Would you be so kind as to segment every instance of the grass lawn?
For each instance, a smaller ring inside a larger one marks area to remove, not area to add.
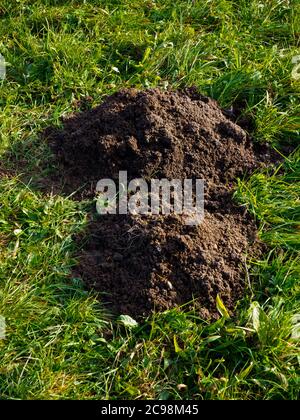
[[[219,0],[104,0],[0,0],[0,52],[7,61],[7,78],[0,82],[0,154],[0,219],[0,314],[6,320],[6,339],[0,339],[0,399],[285,399],[298,399],[300,389],[299,366],[300,311],[299,306],[300,246],[300,154],[298,149],[300,125],[300,71],[293,57],[300,56],[300,13],[298,0],[235,1]],[[44,164],[50,152],[38,134],[47,126],[60,124],[60,117],[77,110],[80,102],[88,106],[99,104],[105,96],[123,87],[180,87],[195,84],[201,92],[217,99],[227,109],[233,104],[243,104],[245,115],[253,121],[251,133],[257,142],[269,142],[285,157],[279,167],[255,173],[249,180],[237,180],[235,198],[242,205],[247,206],[259,223],[260,236],[270,247],[262,260],[248,261],[252,287],[237,307],[235,317],[224,316],[212,325],[203,321],[194,313],[177,309],[156,315],[135,327],[121,320],[112,319],[94,293],[87,292],[80,280],[69,276],[76,250],[74,235],[84,229],[90,202],[78,203],[67,197],[42,194],[35,180],[36,174],[48,176]],[[291,154],[287,150],[290,145],[296,146]]]

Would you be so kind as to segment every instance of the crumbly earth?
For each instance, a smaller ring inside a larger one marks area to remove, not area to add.
[[[255,152],[253,144],[244,130],[229,119],[214,100],[200,95],[194,88],[183,91],[162,91],[158,89],[151,89],[144,91],[130,89],[118,92],[107,98],[100,106],[88,111],[76,114],[64,120],[64,128],[61,130],[49,128],[45,133],[63,168],[62,176],[65,189],[69,186],[71,192],[85,184],[84,194],[93,193],[94,183],[103,178],[118,179],[119,170],[127,170],[129,179],[138,177],[151,178],[204,178],[208,184],[225,184],[232,181],[238,176],[251,172],[263,158],[269,159],[268,151],[263,155]]]
[[[89,287],[105,293],[103,298],[114,312],[126,314],[136,317],[147,315],[153,310],[162,311],[178,305],[183,305],[196,298],[192,305],[196,307],[202,318],[218,317],[215,301],[218,293],[229,310],[233,310],[236,302],[242,295],[246,285],[246,253],[258,251],[255,225],[249,216],[245,216],[240,212],[234,211],[230,214],[205,214],[204,222],[197,226],[186,225],[182,215],[156,216],[115,216],[107,215],[91,222],[85,235],[87,239],[77,267],[74,271],[74,276],[83,278]]]
[[[246,256],[257,254],[261,247],[257,238],[256,225],[249,215],[232,201],[231,185],[238,176],[248,174],[269,158],[266,150],[264,156],[256,150],[245,131],[227,117],[214,100],[201,95],[194,89],[179,91],[163,91],[156,89],[141,91],[131,89],[118,92],[107,98],[100,106],[65,120],[62,130],[49,129],[45,133],[58,159],[64,184],[72,191],[84,184],[83,196],[92,195],[96,181],[103,178],[111,178],[117,180],[119,171],[127,170],[129,180],[136,177],[178,179],[188,178],[205,180],[205,218],[199,226],[187,226],[183,215],[122,215],[92,216],[83,240],[84,245],[73,274],[82,278],[88,286],[101,292],[101,298],[114,312],[139,317],[187,303],[194,299],[193,304],[204,318],[217,317],[216,296],[220,295],[229,310],[233,310],[237,301],[242,296],[247,283]]]

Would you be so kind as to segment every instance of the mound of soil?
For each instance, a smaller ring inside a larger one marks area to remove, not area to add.
[[[246,278],[246,253],[258,251],[255,225],[249,216],[244,216],[238,212],[223,215],[206,213],[204,222],[198,226],[187,226],[182,215],[154,216],[113,216],[109,215],[93,221],[85,234],[87,239],[79,264],[74,271],[74,275],[83,279],[92,288],[104,293],[103,300],[108,303],[114,312],[138,317],[149,314],[152,310],[161,311],[190,302],[192,298],[197,298],[193,304],[203,318],[217,318],[216,297],[218,293],[229,310],[233,310],[236,302],[243,294]]]
[[[117,179],[119,170],[127,170],[129,179],[138,177],[178,179],[189,178],[201,178],[206,180],[208,185],[230,182],[238,176],[252,171],[262,159],[261,153],[256,153],[252,143],[244,130],[226,117],[215,101],[201,95],[194,89],[172,92],[155,89],[143,91],[131,89],[118,92],[109,97],[98,107],[64,120],[64,128],[60,130],[47,129],[46,134],[63,168],[63,177],[73,190],[85,183],[89,185],[103,178]],[[269,158],[267,150],[265,159]]]
[[[100,106],[65,120],[63,130],[48,129],[45,133],[59,161],[64,182],[72,190],[87,182],[84,194],[94,193],[92,184],[102,178],[118,179],[119,170],[128,170],[128,180],[134,178],[205,179],[205,218],[199,226],[187,226],[182,215],[143,216],[139,215],[112,215],[92,217],[84,238],[84,246],[73,274],[82,278],[88,286],[101,292],[101,297],[117,313],[122,313],[137,317],[187,303],[193,299],[201,315],[206,318],[217,316],[215,301],[217,294],[221,296],[229,310],[233,310],[237,300],[241,297],[247,283],[245,257],[259,252],[261,246],[258,241],[255,223],[247,213],[232,201],[231,184],[237,177],[252,171],[269,158],[267,150],[263,157],[256,150],[245,131],[229,119],[215,101],[199,94],[194,89],[172,92],[155,89],[142,91],[130,89],[116,93],[106,99]]]

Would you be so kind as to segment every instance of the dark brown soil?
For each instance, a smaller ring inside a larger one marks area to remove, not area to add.
[[[206,318],[217,316],[215,301],[218,293],[229,310],[233,310],[237,300],[241,297],[247,284],[246,256],[257,254],[261,246],[258,241],[255,223],[247,213],[232,202],[231,184],[236,178],[252,171],[270,158],[268,149],[257,151],[245,131],[229,119],[214,100],[201,96],[193,88],[185,91],[167,92],[154,89],[145,91],[125,90],[108,97],[99,107],[65,120],[63,130],[48,129],[45,133],[59,161],[65,183],[71,191],[86,183],[83,195],[91,195],[95,182],[102,178],[118,179],[118,171],[127,170],[129,180],[135,177],[154,178],[201,178],[206,180],[205,209],[205,219],[199,226],[186,226],[183,215],[155,216],[112,215],[93,217],[85,234],[83,250],[73,274],[82,278],[88,286],[103,293],[102,298],[117,313],[124,313],[136,317],[147,315],[154,310],[163,310],[187,303],[193,299],[200,314]]]
[[[249,216],[244,216],[233,209],[233,213],[223,215],[206,213],[204,222],[198,226],[186,226],[182,215],[156,216],[102,216],[102,220],[94,220],[88,227],[88,241],[85,245],[79,264],[73,274],[82,278],[92,288],[108,294],[102,297],[116,313],[130,314],[135,317],[149,314],[152,310],[161,311],[190,302],[193,297],[197,298],[193,304],[204,318],[217,317],[215,297],[218,293],[229,310],[233,310],[236,302],[242,295],[246,285],[246,253],[258,252],[255,224]]]
[[[153,178],[204,178],[208,185],[231,182],[238,176],[252,171],[262,159],[261,149],[256,154],[252,143],[244,130],[229,119],[218,106],[216,101],[198,94],[194,89],[172,92],[161,91],[157,89],[141,91],[131,89],[118,92],[109,97],[99,106],[89,111],[75,115],[64,121],[64,130],[47,129],[45,134],[63,166],[62,178],[71,192],[86,183],[84,194],[93,193],[93,184],[103,177],[117,179],[119,170],[127,170],[129,179],[138,177]],[[270,160],[269,151],[265,149],[263,159]]]

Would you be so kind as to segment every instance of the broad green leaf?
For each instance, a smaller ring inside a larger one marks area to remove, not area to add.
[[[224,318],[229,319],[230,317],[230,316],[224,304],[219,295],[217,295],[216,300],[216,306],[219,312]]]
[[[241,371],[239,375],[239,379],[244,379],[248,376],[251,371],[253,367],[253,363],[251,362],[248,367]]]
[[[138,327],[138,325],[137,321],[133,319],[133,318],[128,315],[120,315],[119,319],[118,317],[118,322],[128,328],[131,329]]]
[[[258,302],[253,302],[251,305],[251,314],[253,327],[256,332],[258,332],[260,327],[260,314],[261,310],[260,306]]]
[[[174,336],[173,338],[175,351],[177,353],[182,352],[182,350],[177,341],[177,339],[175,335]]]

